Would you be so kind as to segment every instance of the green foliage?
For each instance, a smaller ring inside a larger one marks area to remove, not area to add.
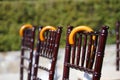
[[[98,27],[102,25],[107,25],[111,28],[109,29],[110,33],[112,30],[114,33],[115,26],[115,22],[120,19],[120,1],[118,0],[34,0],[36,1],[28,0],[14,0],[10,1],[6,0],[1,0],[0,3],[0,45],[0,51],[21,50],[20,49],[21,39],[19,35],[19,30],[21,26],[27,23],[29,23],[38,26],[42,25],[44,26],[48,25],[57,26],[63,26],[63,31],[62,36],[61,43],[60,43],[62,47],[65,45],[65,41],[66,29],[68,25],[77,26],[82,25],[86,25],[90,26],[94,29],[97,30],[101,27]],[[108,44],[115,43],[115,33],[113,34],[108,36],[108,40],[107,42]]]

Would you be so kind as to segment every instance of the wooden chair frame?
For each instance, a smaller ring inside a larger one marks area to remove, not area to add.
[[[119,67],[120,59],[120,46],[119,48],[120,44],[120,22],[119,20],[116,24],[116,30],[115,28],[116,34],[116,70],[119,71]]]
[[[77,32],[74,36],[74,44],[70,44],[69,42],[69,38],[71,31],[72,33],[73,27],[69,26],[67,30],[66,44],[65,51],[64,65],[63,76],[62,80],[69,80],[70,70],[72,68],[76,70],[77,70],[88,73],[93,75],[93,76],[92,80],[100,80],[101,74],[101,72],[103,60],[105,47],[108,33],[108,27],[106,26],[102,26],[102,28],[100,32],[83,32],[85,31]],[[95,39],[93,39],[93,36],[95,36]],[[88,39],[89,36],[89,41]],[[84,39],[83,41],[81,40]]]
[[[21,54],[20,59],[21,57],[20,64],[20,80],[24,80],[24,77],[25,75],[25,71],[23,70],[26,70],[27,74],[26,78],[27,77],[27,79],[25,79],[26,80],[30,80],[31,76],[32,61],[34,48],[35,34],[35,27],[27,27],[29,26],[33,26],[31,25],[26,25],[22,27],[24,28],[22,29],[21,27],[20,32],[20,34],[22,38],[21,45]],[[25,56],[27,50],[28,52],[29,50],[28,56],[29,54],[29,57]],[[28,65],[27,65],[23,62],[27,61],[28,63]]]
[[[34,54],[35,59],[35,63],[33,64],[34,70],[33,68],[32,80],[40,80],[42,79],[38,78],[38,69],[41,69],[49,73],[49,79],[47,80],[54,80],[55,69],[57,58],[59,46],[60,39],[62,31],[62,27],[58,27],[55,31],[54,29],[50,30],[48,28],[48,31],[47,29],[44,35],[45,37],[45,41],[44,39],[42,40],[39,38],[40,34],[38,36],[37,46],[35,56]],[[49,69],[44,66],[39,64],[39,60],[43,60],[41,58],[43,57],[50,60],[51,62],[50,69]],[[41,33],[43,28],[45,27],[40,27],[39,29],[39,33]]]

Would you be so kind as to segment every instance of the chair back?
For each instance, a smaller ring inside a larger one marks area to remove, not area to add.
[[[120,44],[120,22],[119,20],[116,24],[116,70],[119,71],[119,67],[120,59],[120,46],[119,48]]]
[[[103,60],[105,48],[108,32],[108,27],[104,26],[102,26],[101,31],[96,32],[89,28],[90,27],[83,26],[79,26],[75,28],[74,28],[71,26],[69,26],[67,30],[65,53],[64,64],[63,76],[62,80],[71,80],[70,78],[74,77],[74,75],[78,75],[74,73],[72,77],[72,73],[70,73],[71,68],[72,70],[75,69],[75,70],[84,72],[92,75],[92,80],[100,80],[101,72],[101,71]]]
[[[34,40],[35,36],[35,27],[32,27],[34,26],[27,24],[29,25],[25,25],[21,27],[20,31],[20,35],[22,39],[21,44],[21,54],[20,59],[21,57],[20,62],[20,80],[30,80],[31,75],[32,61],[34,48],[34,44],[35,38]]]
[[[62,27],[58,27],[57,29],[51,26],[48,26],[44,27],[40,27],[39,29],[39,33],[37,42],[37,46],[36,51],[34,57],[34,61],[33,65],[34,67],[32,76],[32,80],[44,80],[46,79],[43,79],[43,76],[45,76],[44,78],[46,78],[48,79],[46,80],[54,80],[52,79],[54,79],[55,69],[57,58],[59,46],[60,39],[62,31]],[[48,78],[47,77],[47,73],[48,74]],[[43,73],[46,72],[46,74]]]

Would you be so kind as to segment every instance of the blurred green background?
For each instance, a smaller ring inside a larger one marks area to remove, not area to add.
[[[107,44],[115,44],[115,24],[117,20],[120,20],[120,0],[14,0],[10,1],[6,0],[0,0],[0,52],[3,51],[9,51],[16,50],[20,50],[21,40],[20,36],[19,35],[19,30],[22,25],[29,23],[36,26],[41,26],[39,25],[45,26],[49,25],[54,26],[62,26],[63,28],[62,38],[60,44],[61,47],[64,47],[65,43],[65,39],[66,29],[68,25],[71,25],[75,27],[81,25],[85,25],[89,26],[95,30],[101,29],[100,28],[101,25],[106,25],[110,27],[109,29],[109,33],[108,37]]]

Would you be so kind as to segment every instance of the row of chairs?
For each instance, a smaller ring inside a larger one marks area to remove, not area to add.
[[[21,53],[20,72],[20,80],[45,80],[39,77],[42,75],[38,73],[42,72],[41,70],[48,72],[49,76],[48,80],[57,80],[55,77],[56,63],[58,59],[57,59],[60,41],[61,36],[62,32],[62,27],[58,27],[56,28],[51,26],[39,27],[38,38],[36,42],[36,47],[34,47],[35,43],[35,36],[37,28],[29,24],[22,26],[20,30],[20,34],[22,38]],[[73,28],[72,26],[68,26],[67,28],[66,35],[66,40],[65,53],[62,53],[64,56],[65,54],[63,68],[63,73],[62,80],[70,80],[70,70],[73,69],[81,71],[92,75],[92,80],[100,80],[103,60],[105,48],[108,32],[108,27],[106,26],[102,26],[100,31],[94,31],[89,27],[84,26],[80,26]],[[45,63],[50,65],[44,65],[44,61]]]

